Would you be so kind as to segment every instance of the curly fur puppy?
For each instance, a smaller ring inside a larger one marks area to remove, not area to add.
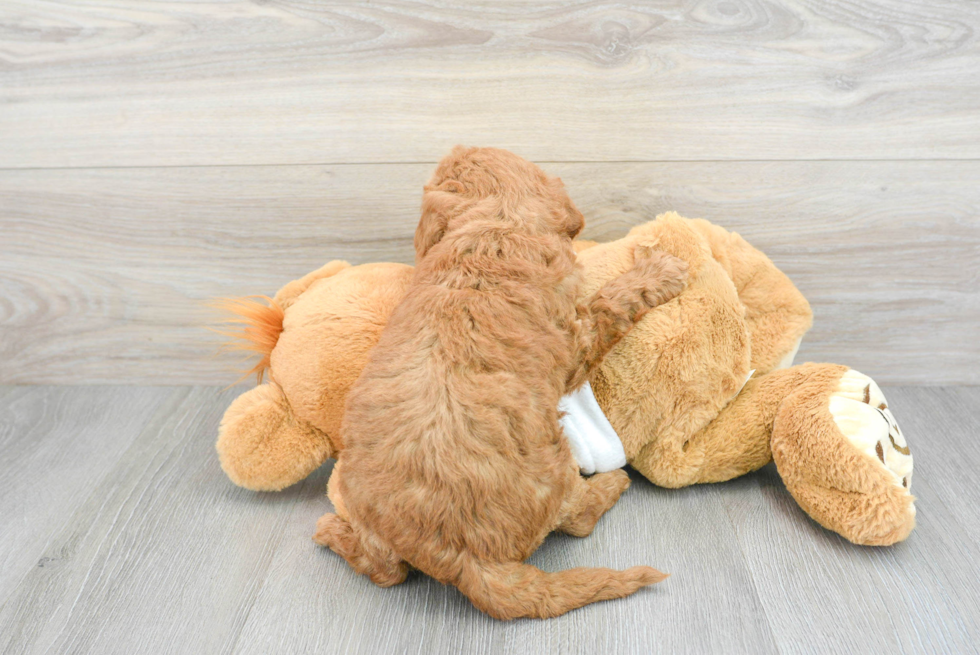
[[[344,557],[356,569],[383,587],[403,582],[410,566],[461,590],[479,608],[496,618],[553,617],[588,603],[625,596],[666,576],[653,568],[638,566],[623,571],[581,567],[550,574],[522,563],[553,529],[584,537],[630,484],[623,470],[582,478],[559,424],[558,399],[585,382],[589,372],[645,311],[673,297],[682,289],[686,266],[679,260],[660,252],[637,253],[634,269],[604,287],[585,305],[575,303],[580,276],[571,242],[585,224],[557,178],[548,178],[538,167],[504,150],[457,148],[441,162],[426,189],[415,239],[416,268],[412,285],[390,319],[366,367],[350,393],[341,432],[345,448],[331,478],[330,494],[338,513],[322,516],[314,539]]]

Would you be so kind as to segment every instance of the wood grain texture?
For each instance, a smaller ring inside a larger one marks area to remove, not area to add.
[[[772,467],[728,483],[675,490],[658,489],[633,473],[634,484],[588,539],[552,535],[530,561],[548,571],[581,565],[654,564],[673,574],[666,582],[625,599],[588,606],[554,620],[497,622],[476,611],[462,595],[417,573],[394,588],[379,589],[310,539],[317,518],[331,507],[323,492],[332,467],[329,463],[302,484],[279,494],[254,494],[234,487],[223,477],[212,449],[218,418],[236,392],[204,388],[161,389],[0,387],[0,409],[16,418],[3,423],[3,443],[57,442],[66,443],[81,425],[115,424],[121,445],[98,482],[82,487],[70,471],[50,476],[42,458],[0,459],[0,480],[36,478],[50,498],[79,496],[56,512],[41,502],[31,504],[17,522],[49,537],[40,553],[35,544],[0,532],[11,562],[28,556],[37,562],[0,597],[0,651],[7,653],[80,652],[173,653],[412,653],[647,652],[681,653],[972,652],[980,634],[976,608],[980,602],[980,497],[972,480],[980,459],[973,445],[980,422],[980,388],[885,388],[915,455],[918,526],[907,541],[890,549],[853,546],[815,524],[794,504]],[[45,415],[40,429],[31,417]]]
[[[553,534],[528,562],[550,571],[580,566],[608,566],[620,569],[643,562],[673,573],[667,582],[626,599],[588,606],[553,620],[500,623],[479,612],[456,590],[414,573],[406,583],[389,589],[379,589],[327,550],[308,555],[307,534],[324,508],[311,506],[298,511],[273,565],[238,642],[239,653],[300,652],[374,653],[387,652],[438,653],[649,652],[653,645],[663,652],[778,652],[754,583],[750,579],[717,491],[709,486],[677,493],[657,489],[633,473],[633,485],[587,540]]]
[[[283,535],[283,526],[305,485],[281,494],[254,495],[230,484],[221,473],[213,447],[218,421],[235,392],[220,392],[212,388],[181,389],[159,407],[102,481],[84,495],[84,501],[59,523],[63,526],[47,545],[42,558],[46,565],[33,568],[0,608],[0,652],[107,652],[152,653],[227,652],[235,641]],[[69,437],[71,425],[65,425],[61,438]],[[322,494],[322,485],[316,484],[315,498]]]
[[[975,399],[980,391],[974,388],[946,388],[896,389],[889,399],[892,405],[909,407],[908,417],[902,416],[902,430],[913,434],[923,434],[924,438],[917,440],[920,459],[935,467],[933,475],[929,476],[929,487],[936,501],[943,504],[955,521],[970,538],[969,543],[952,545],[957,550],[977,546],[980,535],[980,513],[974,509],[980,506],[980,488],[975,484],[976,470],[980,469],[980,451],[965,444],[957,445],[950,436],[961,434],[980,435],[980,412],[976,407]],[[925,404],[932,408],[929,413],[915,411],[915,407]],[[980,613],[973,617],[980,621]]]
[[[55,387],[40,389],[7,387],[0,390],[0,598],[4,598],[32,568],[55,565],[54,560],[41,557],[49,541],[124,454],[156,407],[176,391],[171,388],[139,388]]]
[[[0,168],[32,167],[373,162],[433,162],[455,142],[498,145],[544,161],[976,158],[980,155],[979,6],[970,0],[827,0],[660,0],[654,3],[580,2],[415,1],[351,2],[131,2],[7,0],[0,11]]]
[[[238,359],[214,355],[220,340],[202,327],[216,318],[203,304],[213,296],[267,294],[329,260],[410,262],[421,188],[433,168],[425,164],[0,171],[0,362],[0,383],[57,383],[228,384],[234,380]],[[609,241],[668,208],[739,231],[785,270],[813,304],[816,322],[797,359],[845,363],[887,383],[947,384],[980,382],[980,162],[692,162],[543,164],[548,171],[561,176],[587,219],[586,237]]]
[[[975,488],[973,471],[980,460],[971,444],[980,427],[980,388],[904,388],[884,389],[916,459],[912,490],[917,498],[917,527],[908,540],[891,548],[860,548],[811,522],[790,497],[772,465],[757,474],[728,483],[731,487],[757,490],[752,494],[734,494],[725,498],[728,510],[782,652],[865,652],[973,652],[980,634],[980,615],[977,611],[980,594],[980,520],[980,497]]]

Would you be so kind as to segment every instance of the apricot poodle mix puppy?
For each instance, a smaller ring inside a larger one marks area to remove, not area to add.
[[[571,242],[585,224],[559,179],[546,176],[538,167],[504,150],[456,148],[441,162],[425,190],[421,218],[415,235],[416,265],[412,286],[389,320],[367,366],[350,393],[341,434],[345,447],[332,474],[330,494],[338,513],[322,516],[314,539],[344,557],[353,568],[383,587],[401,583],[412,566],[444,583],[455,585],[479,608],[496,618],[553,617],[592,602],[625,596],[666,577],[654,568],[639,566],[622,571],[582,567],[551,574],[522,563],[553,529],[585,537],[630,483],[622,469],[583,479],[559,424],[559,397],[579,387],[608,351],[648,309],[672,298],[683,288],[684,262],[660,252],[637,252],[634,269],[603,287],[585,306],[576,303],[580,274]]]

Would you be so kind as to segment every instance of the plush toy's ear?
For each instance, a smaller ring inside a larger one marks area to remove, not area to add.
[[[427,254],[429,250],[443,238],[450,219],[458,212],[463,199],[458,194],[447,191],[431,188],[426,188],[423,196],[420,221],[415,233],[414,242],[416,253],[416,265]]]
[[[296,416],[281,387],[273,382],[256,386],[235,399],[222,417],[216,447],[223,470],[236,485],[256,491],[277,491],[303,480],[329,458],[337,455],[337,451],[328,435]]]

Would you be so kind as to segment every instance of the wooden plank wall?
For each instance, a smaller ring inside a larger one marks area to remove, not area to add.
[[[214,354],[218,340],[202,328],[212,317],[202,303],[211,296],[266,293],[330,259],[409,261],[421,187],[439,156],[458,142],[511,148],[562,177],[590,223],[585,236],[607,240],[667,209],[710,219],[741,233],[771,256],[811,299],[817,318],[800,358],[847,363],[891,384],[980,384],[980,5],[970,1],[662,0],[631,4],[608,2],[275,2],[9,1],[0,4],[0,383],[223,384],[234,380],[235,357]]]

